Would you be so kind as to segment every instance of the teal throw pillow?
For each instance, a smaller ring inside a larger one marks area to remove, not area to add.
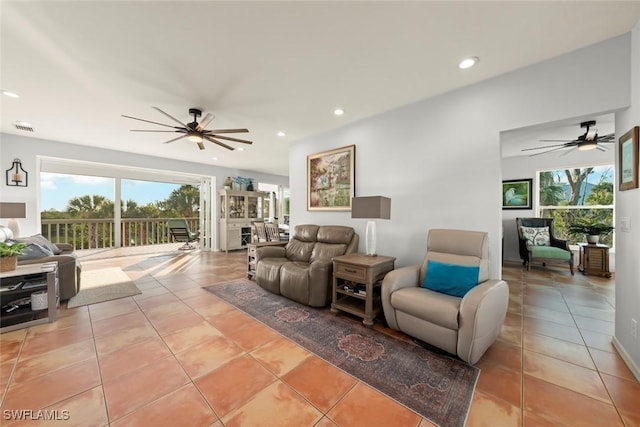
[[[479,270],[479,266],[468,266],[445,263],[429,260],[427,264],[427,271],[422,286],[427,289],[453,296],[462,298],[470,290],[478,284]]]

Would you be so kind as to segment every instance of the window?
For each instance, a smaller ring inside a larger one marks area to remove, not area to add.
[[[539,216],[555,218],[555,233],[557,237],[568,240],[570,244],[574,244],[585,241],[585,237],[580,235],[568,235],[567,228],[576,221],[583,221],[603,223],[614,226],[614,170],[612,165],[606,165],[546,171],[538,172],[539,194]],[[612,246],[613,240],[613,233],[600,238],[601,243]]]

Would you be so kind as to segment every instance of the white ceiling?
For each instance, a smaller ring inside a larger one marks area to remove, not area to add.
[[[317,134],[412,102],[470,84],[628,32],[640,18],[640,2],[545,2],[204,2],[114,2],[1,2],[0,89],[20,93],[20,99],[1,98],[2,132],[283,175],[288,175],[288,143]],[[249,150],[229,152],[210,143],[204,152],[185,139],[165,145],[171,134],[131,133],[130,129],[162,129],[121,117],[122,114],[172,124],[151,106],[157,106],[180,120],[189,121],[188,108],[198,107],[217,116],[211,126],[218,128],[248,127],[251,133],[236,135],[255,141]],[[457,69],[458,61],[469,54],[481,57],[478,66],[464,71]],[[33,124],[35,133],[20,132],[12,124],[19,119]],[[346,115],[337,118],[332,112],[337,106],[346,109]],[[284,138],[275,135],[281,130],[287,133]]]

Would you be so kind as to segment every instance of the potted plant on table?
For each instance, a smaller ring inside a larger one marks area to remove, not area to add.
[[[572,224],[568,228],[568,232],[573,235],[582,234],[586,236],[587,243],[592,244],[597,244],[601,235],[605,235],[613,231],[614,227],[608,224],[601,223],[597,222],[591,222],[583,220],[582,221],[578,221]]]
[[[0,272],[16,270],[17,266],[17,259],[18,255],[21,255],[26,247],[26,244],[18,242],[0,242]]]

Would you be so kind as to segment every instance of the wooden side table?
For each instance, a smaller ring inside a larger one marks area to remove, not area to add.
[[[35,264],[19,265],[16,270],[0,273],[0,333],[2,333],[55,321],[59,304],[59,290],[57,266],[57,262]],[[17,301],[23,302],[30,298],[33,293],[47,291],[47,308],[33,310],[31,303],[24,305],[17,303]]]
[[[369,256],[359,253],[354,253],[333,257],[333,297],[331,307],[331,311],[336,314],[341,310],[364,318],[363,324],[369,328],[374,324],[373,320],[380,311],[381,305],[378,282],[382,280],[386,274],[394,269],[395,257],[383,256]],[[353,289],[364,287],[364,296]]]
[[[608,278],[612,277],[609,271],[609,247],[602,244],[591,244],[579,243],[580,252],[579,255],[579,263],[578,270],[585,274],[591,274],[603,276]]]

